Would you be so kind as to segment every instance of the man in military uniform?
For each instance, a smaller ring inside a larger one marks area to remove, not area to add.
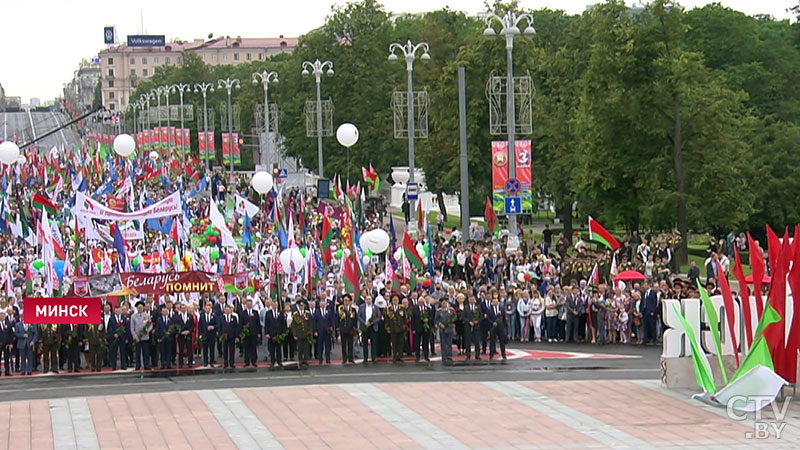
[[[292,315],[291,329],[294,339],[297,343],[298,367],[307,367],[310,354],[310,343],[309,341],[312,337],[312,320],[310,312],[306,308],[304,301],[300,300],[296,303],[298,309]]]
[[[344,304],[339,307],[338,315],[340,334],[341,332],[342,360],[342,364],[354,363],[353,353],[354,347],[354,339],[358,322],[356,309],[352,305],[352,300],[349,294],[345,294],[343,297]]]
[[[102,322],[99,324],[90,324],[87,329],[86,336],[88,343],[87,364],[92,372],[100,372],[102,365],[104,352],[102,348],[106,337]]]
[[[41,324],[39,327],[39,335],[41,342],[43,353],[43,373],[51,372],[58,373],[58,354],[60,346],[61,336],[58,329],[58,325],[50,324]]]
[[[391,341],[393,362],[402,362],[402,355],[406,330],[405,326],[407,317],[405,308],[399,304],[399,296],[395,294],[391,298],[391,303],[386,310],[386,327],[387,331],[390,335]]]

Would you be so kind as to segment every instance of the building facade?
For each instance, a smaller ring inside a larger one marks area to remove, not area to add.
[[[276,54],[290,52],[297,44],[298,38],[285,38],[281,35],[277,38],[237,38],[223,37],[209,40],[197,39],[191,42],[180,41],[170,42],[163,47],[129,47],[125,43],[104,50],[99,53],[100,65],[102,103],[108,110],[123,110],[127,109],[138,84],[152,76],[156,67],[167,65],[181,65],[185,53],[192,52],[198,55],[207,65],[231,65],[267,59]]]
[[[78,112],[85,112],[90,110],[93,102],[94,94],[95,89],[100,78],[100,64],[98,59],[88,61],[84,59],[80,62],[79,67],[75,72],[72,80],[65,85],[64,95],[73,111]]]

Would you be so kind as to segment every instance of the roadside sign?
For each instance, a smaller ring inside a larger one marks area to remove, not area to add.
[[[521,197],[505,197],[505,214],[509,215],[513,215],[521,213]]]
[[[414,200],[418,200],[419,191],[418,190],[418,184],[409,182],[408,184],[407,182],[407,199],[410,201]]]
[[[505,186],[505,190],[508,195],[512,196],[518,193],[521,188],[521,184],[519,180],[515,178],[511,178],[506,181]]]
[[[284,179],[288,177],[288,169],[284,168],[280,168],[278,172],[278,178]]]

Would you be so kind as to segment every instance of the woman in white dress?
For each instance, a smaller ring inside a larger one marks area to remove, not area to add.
[[[531,301],[531,320],[534,331],[535,342],[541,342],[542,325],[543,315],[545,308],[545,303],[538,290],[533,292],[533,297]]]

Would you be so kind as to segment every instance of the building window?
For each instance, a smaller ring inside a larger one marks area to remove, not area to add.
[[[109,80],[108,82],[108,86],[109,88],[113,88],[114,86],[114,82],[113,80]]]
[[[113,111],[114,109],[115,111],[115,105],[114,103],[110,103],[109,105],[109,109]]]
[[[239,55],[238,53],[234,53],[234,60],[237,61],[239,60]]]
[[[136,80],[132,79],[130,82],[131,87],[134,88],[138,85],[137,84]]]
[[[258,59],[261,60],[263,59],[263,53],[258,53]]]
[[[135,63],[135,59],[136,58],[132,57],[129,59],[129,63],[132,65],[136,64]]]
[[[112,90],[110,93],[109,91],[109,99],[113,99],[115,98],[115,94]]]
[[[177,64],[182,64],[182,56],[178,56],[177,59]]]
[[[113,77],[114,75],[114,69],[110,68],[108,70],[108,75],[109,77]]]
[[[246,56],[246,60],[249,61],[251,60],[251,53],[247,53]]]
[[[217,59],[217,54],[212,54],[211,57],[212,61],[216,61]]]
[[[136,76],[136,70],[134,69],[130,69],[130,75],[132,76]]]
[[[165,62],[166,64],[170,64],[171,63],[171,59],[168,55],[166,58],[165,56]]]
[[[142,72],[144,77],[147,77],[148,75],[148,69],[143,69]]]
[[[228,54],[226,53],[224,54],[223,55],[223,60],[227,60],[228,58]]]
[[[114,61],[112,57],[109,57],[108,59],[108,63],[109,65],[113,65],[114,63]]]
[[[156,56],[153,57],[153,62],[154,64],[158,64],[159,62],[159,58]],[[169,61],[167,57],[167,59],[167,64]]]
[[[142,57],[142,64],[145,65],[147,64],[147,59],[146,57]]]

